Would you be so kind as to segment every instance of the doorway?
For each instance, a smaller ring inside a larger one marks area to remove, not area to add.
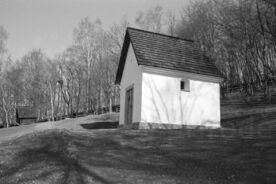
[[[125,124],[128,125],[132,123],[133,109],[133,84],[132,86],[126,89],[126,93],[125,106]]]

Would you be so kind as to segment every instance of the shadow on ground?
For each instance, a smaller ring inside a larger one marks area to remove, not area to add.
[[[117,183],[254,183],[276,183],[276,157],[276,135],[270,131],[250,133],[230,130],[127,130],[115,129],[111,130],[95,131],[89,134],[71,132],[64,130],[50,130],[34,134],[27,135],[8,143],[1,144],[0,151],[0,183],[29,183],[33,182],[42,183],[104,183],[108,184]]]
[[[80,124],[83,128],[88,129],[105,129],[118,128],[119,122],[117,121],[113,122],[94,122],[90,123]]]

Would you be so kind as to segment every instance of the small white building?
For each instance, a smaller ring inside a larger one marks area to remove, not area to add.
[[[120,85],[121,89],[120,96],[120,117],[119,124],[139,128],[180,128],[184,126],[201,126],[220,127],[220,83],[223,79],[221,74],[213,62],[199,50],[195,48],[193,41],[151,32],[131,28],[127,28],[122,50],[115,83]]]

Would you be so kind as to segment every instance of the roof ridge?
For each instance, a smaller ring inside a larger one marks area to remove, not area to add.
[[[194,43],[194,40],[184,38],[173,36],[160,33],[149,31],[136,28],[131,27],[127,27],[127,30],[130,29],[142,32],[153,34],[166,37],[177,39],[190,42]]]

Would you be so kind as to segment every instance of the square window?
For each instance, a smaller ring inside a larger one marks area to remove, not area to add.
[[[188,92],[190,91],[190,81],[186,79],[182,79],[180,82],[180,87],[181,91],[185,91]]]

